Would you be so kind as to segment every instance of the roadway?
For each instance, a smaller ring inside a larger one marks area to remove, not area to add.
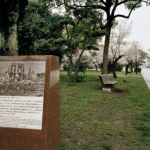
[[[141,72],[144,79],[149,89],[150,89],[150,68],[142,68],[142,72]]]

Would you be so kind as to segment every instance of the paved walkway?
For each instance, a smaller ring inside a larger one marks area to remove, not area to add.
[[[142,68],[142,72],[141,72],[144,79],[146,83],[150,90],[150,68]]]

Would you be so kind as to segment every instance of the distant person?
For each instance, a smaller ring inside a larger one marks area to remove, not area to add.
[[[15,80],[16,82],[20,81],[20,77],[19,73],[16,73]]]
[[[4,76],[4,82],[9,82],[10,80],[9,73],[7,71]]]

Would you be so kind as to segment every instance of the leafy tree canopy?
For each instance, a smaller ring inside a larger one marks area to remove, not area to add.
[[[64,48],[63,46],[64,40],[61,35],[62,29],[63,29],[62,25],[58,23],[59,21],[62,17],[58,15],[52,15],[52,13],[48,10],[48,6],[43,3],[31,2],[26,9],[24,19],[20,22],[18,32],[19,30],[19,53],[20,55],[39,54],[53,54],[62,57],[63,52]]]
[[[105,41],[103,55],[103,67],[102,71],[103,73],[107,73],[108,59],[109,46],[111,30],[114,24],[116,18],[120,18],[118,17],[125,18],[129,18],[131,14],[136,8],[140,7],[142,2],[146,2],[148,1],[140,0],[49,0],[51,6],[56,7],[63,6],[67,12],[71,12],[77,15],[81,18],[86,18],[87,14],[86,12],[93,11],[94,9],[94,13],[97,18],[98,18],[98,15],[97,15],[100,11],[103,15],[103,27],[106,31],[105,37]],[[124,5],[128,10],[128,14],[126,15],[122,13],[117,13],[116,9],[121,6]],[[82,8],[85,8],[84,12],[83,10],[82,12]],[[73,12],[75,11],[76,13]],[[81,15],[78,15],[79,14]],[[101,17],[100,18],[101,20]]]

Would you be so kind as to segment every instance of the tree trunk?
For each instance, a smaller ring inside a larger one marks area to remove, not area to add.
[[[5,39],[5,43],[6,55],[10,56],[14,56],[18,55],[18,45],[17,30],[17,24],[13,24],[12,26],[8,27],[8,34]]]
[[[107,28],[107,32],[105,36],[104,50],[103,53],[103,61],[102,74],[107,74],[108,72],[108,56],[109,48],[110,38],[111,30],[111,26]]]
[[[95,63],[95,67],[97,73],[98,70],[98,67]]]
[[[136,60],[135,65],[135,72],[137,76],[138,73],[138,62]]]
[[[68,69],[68,74],[69,80],[69,84],[72,84],[74,80],[74,66],[72,61],[70,61]]]
[[[77,63],[75,67],[74,80],[74,85],[76,83],[79,71],[79,69],[81,61],[82,56],[85,50],[84,47],[82,51],[80,54],[78,60],[77,58]]]
[[[108,64],[107,69],[107,73],[111,73],[112,71],[112,65],[113,65],[111,61],[109,61]]]
[[[5,38],[5,55],[18,55],[18,48],[17,31],[17,25],[19,17],[23,12],[25,8],[28,4],[28,0],[17,0],[13,1],[3,0],[4,1],[0,1],[0,27],[3,31]]]
[[[5,42],[4,37],[4,36],[2,32],[0,30],[0,55],[4,55],[5,53],[4,48],[5,44],[4,40]]]
[[[125,68],[125,72],[126,76],[128,73],[128,69],[130,65],[131,64],[127,64]]]
[[[113,71],[113,78],[116,78],[117,80],[117,75],[115,71]]]
[[[116,64],[113,64],[112,67],[112,71],[114,79],[115,78],[117,78],[116,69]]]
[[[133,71],[133,62],[131,60],[130,65],[131,74]]]
[[[111,66],[112,67],[111,71],[112,69],[113,77],[116,78],[117,78],[116,69],[117,71],[117,62],[125,55],[119,55],[113,62]]]
[[[102,73],[102,64],[98,64],[99,69]]]

